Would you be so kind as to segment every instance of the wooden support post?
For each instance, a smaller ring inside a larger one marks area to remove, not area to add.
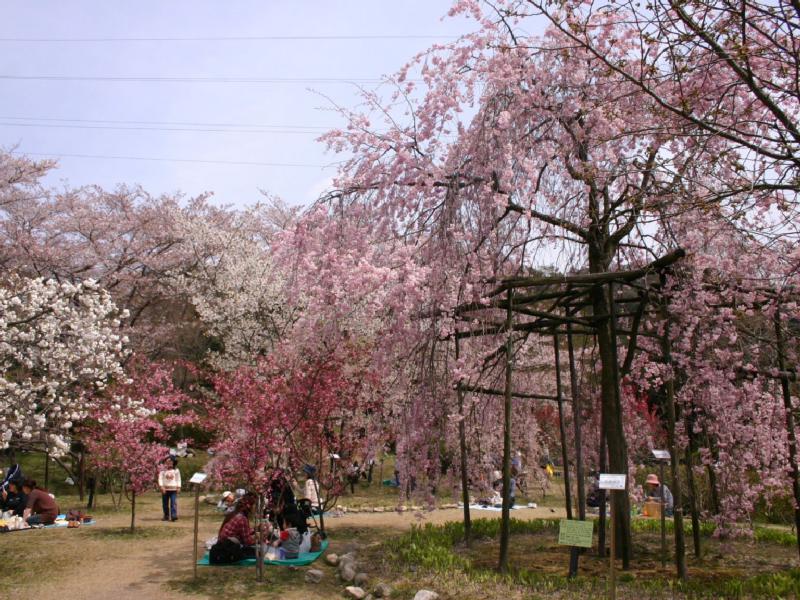
[[[616,559],[616,537],[615,532],[617,517],[615,506],[616,506],[615,497],[616,490],[610,490],[611,497],[610,540],[609,567],[609,573],[608,592],[610,600],[616,600],[616,567],[615,563]],[[623,493],[627,493],[625,490]]]
[[[263,494],[259,494],[257,505],[257,510],[255,522],[256,528],[256,561],[257,579],[260,583],[263,581],[263,553],[262,534],[263,504]]]
[[[511,421],[512,399],[512,363],[513,343],[512,339],[513,331],[512,290],[508,289],[507,298],[506,326],[505,333],[507,337],[505,348],[505,388],[504,407],[503,444],[503,463],[502,467],[503,485],[503,496],[501,520],[501,531],[499,561],[498,570],[502,573],[508,572],[508,554],[510,539],[510,493]]]
[[[675,550],[675,561],[677,577],[682,580],[686,579],[685,544],[683,522],[683,508],[682,489],[679,474],[679,458],[676,431],[676,413],[674,383],[674,375],[670,375],[665,384],[666,397],[667,439],[671,465],[671,479],[674,504],[673,510]],[[665,307],[662,312],[667,324],[661,342],[664,363],[671,369],[672,365],[669,316]]]
[[[610,336],[610,349],[615,413],[618,428],[614,435],[616,439],[616,448],[615,457],[612,457],[612,443],[607,439],[610,467],[618,472],[623,472],[627,467],[627,448],[622,421],[622,415],[620,373],[617,344],[617,312],[615,298],[615,285],[612,280],[608,285],[608,302],[609,312],[608,329]],[[621,554],[623,570],[630,569],[631,547],[630,503],[628,491],[629,483],[626,477],[625,491],[621,494],[612,494],[612,501],[618,503],[614,513],[614,519],[618,521],[614,526],[614,534],[620,538],[616,542]],[[611,430],[609,423],[605,423],[608,427],[607,436]]]
[[[665,499],[664,484],[665,486],[664,471],[664,461],[659,459],[659,476],[660,485],[659,485],[661,509],[660,513],[661,515],[660,521],[661,531],[661,562],[662,568],[666,568],[666,520]]]
[[[700,524],[697,493],[693,461],[694,441],[694,436],[688,410],[684,410],[684,415],[685,431],[688,438],[688,442],[685,451],[685,462],[687,474],[688,490],[692,527],[694,554],[696,558],[700,558],[702,554]]]
[[[193,539],[193,578],[197,580],[198,547],[199,521],[199,504],[200,484],[194,484],[195,489],[194,508]]]
[[[576,466],[577,492],[577,499],[578,511],[580,520],[585,520],[586,513],[585,474],[584,469],[582,451],[582,419],[580,399],[580,395],[578,389],[577,372],[575,364],[573,340],[571,330],[571,324],[567,324],[567,335],[568,353],[570,373],[570,382],[572,401]]]
[[[471,517],[469,505],[469,494],[467,461],[466,426],[465,422],[466,418],[464,407],[464,397],[463,382],[459,379],[457,383],[457,397],[459,409],[459,444],[461,469],[460,469],[462,493],[464,529],[464,537],[466,546],[470,548],[471,542]],[[455,352],[456,362],[460,357],[460,343],[458,337],[455,338]]]
[[[798,466],[797,449],[797,441],[795,431],[795,424],[788,377],[784,375],[780,377],[780,381],[784,405],[788,444],[789,462],[792,478],[792,487],[795,504],[794,513],[798,550],[800,554],[800,470]],[[776,306],[774,321],[778,367],[780,372],[786,372],[785,355],[785,348],[780,313],[780,306]]]
[[[572,520],[571,486],[570,483],[568,452],[566,436],[566,427],[564,413],[564,406],[561,379],[560,358],[560,352],[558,340],[558,336],[554,335],[553,342],[555,367],[556,385],[556,393],[558,406],[559,426],[559,430],[562,458],[562,468],[565,492],[565,503],[567,519]]]
[[[599,492],[600,499],[598,533],[598,556],[604,557],[606,552],[607,537],[606,532],[607,502],[608,492],[602,488]],[[605,429],[603,419],[601,414],[600,431],[599,468],[601,473],[607,472],[606,444]]]
[[[583,521],[586,517],[585,477],[582,454],[582,419],[575,362],[571,323],[567,323],[567,342],[573,417],[575,453],[577,488],[577,504],[579,519]],[[571,547],[569,574],[570,578],[578,575],[580,549]]]

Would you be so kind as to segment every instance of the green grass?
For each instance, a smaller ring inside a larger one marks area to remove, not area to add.
[[[464,526],[460,521],[436,526],[429,524],[417,527],[385,544],[385,550],[399,563],[446,577],[461,573],[473,582],[483,584],[524,586],[539,593],[565,592],[582,596],[591,592],[603,592],[605,579],[589,576],[568,579],[564,576],[525,568],[517,568],[506,574],[499,573],[493,569],[474,565],[472,560],[461,551],[464,541]],[[764,573],[746,577],[735,577],[722,573],[717,577],[690,580],[686,583],[676,582],[661,576],[639,578],[633,573],[621,573],[618,580],[621,588],[646,592],[646,597],[670,597],[674,591],[687,598],[791,598],[800,597],[800,569],[794,568],[777,572]],[[538,519],[527,521],[511,519],[511,535],[551,532],[555,535],[558,529],[558,519]],[[795,545],[796,541],[791,533],[771,528],[756,528],[755,539],[760,545]],[[497,539],[500,531],[500,520],[473,520],[473,534],[476,541]],[[660,522],[655,520],[634,520],[631,525],[636,533],[655,534],[660,531]],[[709,537],[714,531],[713,523],[703,523],[702,536]],[[669,532],[673,531],[673,521],[666,521]]]

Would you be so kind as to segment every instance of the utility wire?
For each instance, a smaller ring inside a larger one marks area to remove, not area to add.
[[[336,127],[304,125],[278,125],[235,123],[203,122],[175,121],[118,120],[86,119],[68,118],[34,117],[0,116],[0,120],[11,121],[33,121],[79,123],[91,123],[108,124],[131,125],[178,126],[195,127],[252,128],[275,129],[294,129],[327,131]]]
[[[89,130],[153,131],[160,132],[202,132],[225,133],[268,134],[293,134],[320,135],[324,132],[317,130],[289,129],[228,129],[224,128],[172,127],[123,126],[73,124],[0,122],[0,127],[52,128],[59,128]]]
[[[118,155],[101,155],[66,153],[47,153],[15,150],[10,153],[31,156],[37,156],[55,158],[71,158],[125,160],[163,162],[196,163],[203,164],[210,164],[231,165],[290,168],[317,168],[324,169],[335,168],[336,165],[329,165],[298,163],[282,163],[247,161],[210,160],[177,158],[155,157],[126,156]]]
[[[455,40],[459,36],[439,35],[390,35],[310,35],[294,36],[288,35],[266,36],[229,36],[187,37],[118,37],[54,38],[0,38],[0,43],[95,43],[156,42],[176,42],[217,41],[221,42],[234,41],[332,41],[387,40]]]
[[[193,83],[255,83],[278,84],[316,84],[335,83],[358,84],[385,83],[389,79],[369,78],[308,78],[252,77],[216,77],[194,76],[76,76],[54,75],[0,75],[0,80],[80,81],[89,82],[111,81],[116,82],[170,82]],[[406,82],[417,82],[422,80],[407,79]]]

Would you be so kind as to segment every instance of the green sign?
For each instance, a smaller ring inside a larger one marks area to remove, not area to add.
[[[593,525],[593,521],[568,520],[564,519],[559,522],[560,524],[558,543],[562,545],[592,548]]]

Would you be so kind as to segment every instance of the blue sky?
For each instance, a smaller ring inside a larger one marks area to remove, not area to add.
[[[259,188],[277,194],[293,204],[307,204],[323,190],[334,170],[320,168],[337,160],[314,140],[324,128],[342,125],[322,93],[341,105],[352,106],[358,101],[353,84],[337,82],[220,82],[17,79],[21,77],[348,79],[376,79],[393,72],[421,49],[474,29],[476,23],[463,19],[441,19],[450,6],[450,0],[389,0],[271,1],[151,0],[131,2],[13,0],[5,2],[0,27],[0,147],[19,145],[20,152],[151,158],[168,158],[318,166],[268,166],[64,157],[50,184],[75,186],[96,183],[110,188],[117,183],[140,184],[152,193],[181,191],[190,195],[212,190],[218,203],[244,206],[260,199]],[[169,38],[304,36],[355,36],[433,36],[425,39],[174,41],[124,41],[89,42],[7,41],[24,39]],[[184,131],[200,129],[225,131]]]

